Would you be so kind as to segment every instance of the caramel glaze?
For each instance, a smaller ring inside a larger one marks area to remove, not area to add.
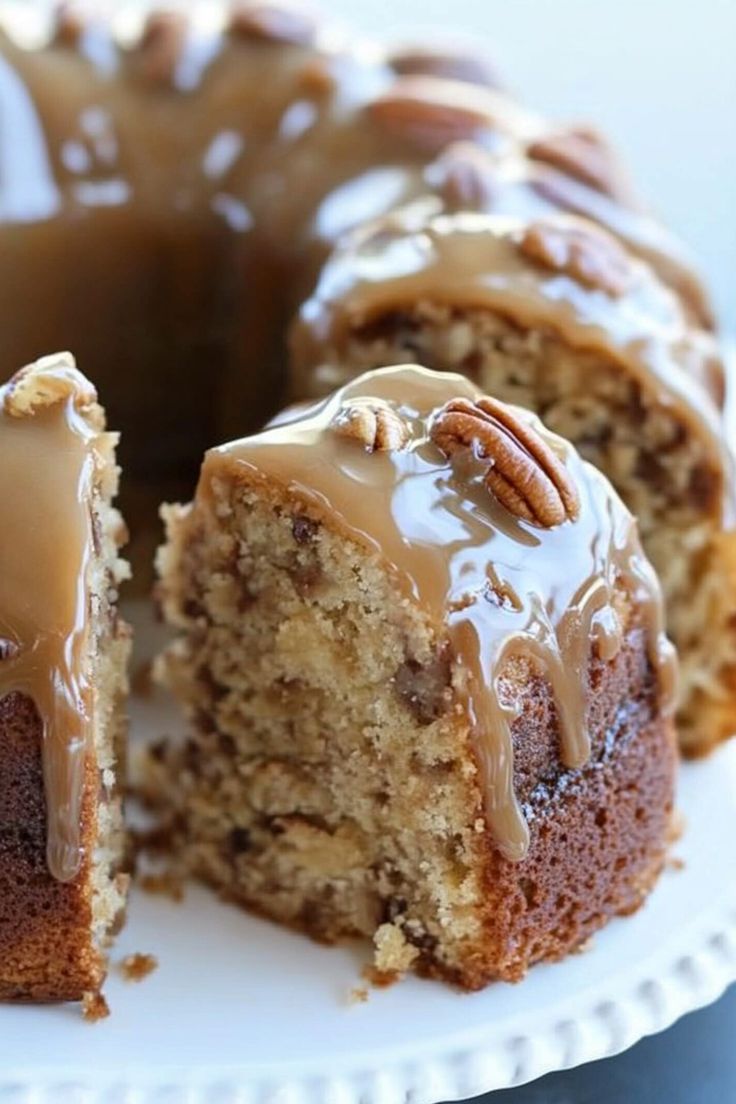
[[[42,756],[47,806],[47,854],[50,873],[62,882],[72,880],[80,867],[81,812],[85,759],[89,741],[91,692],[87,673],[89,573],[94,544],[91,502],[96,450],[102,432],[102,417],[93,388],[76,369],[72,357],[64,354],[46,358],[20,373],[0,391],[0,514],[3,520],[3,538],[0,542],[0,699],[16,691],[28,696],[34,703],[43,726]]]
[[[553,207],[583,209],[649,258],[705,321],[708,305],[696,278],[667,234],[633,205],[626,190],[600,179],[595,186],[532,155],[555,129],[491,87],[481,67],[419,50],[392,56],[369,44],[357,46],[335,30],[291,17],[279,19],[276,5],[245,4],[232,20],[214,5],[192,16],[154,16],[142,31],[70,16],[33,34],[12,21],[0,38],[0,216],[2,227],[0,278],[5,321],[0,339],[0,364],[24,364],[52,348],[72,348],[93,374],[113,421],[124,429],[122,460],[129,475],[146,480],[192,467],[210,441],[254,429],[283,402],[285,356],[281,341],[286,321],[310,290],[327,254],[347,229],[430,191],[448,200],[444,177],[427,171],[448,145],[463,141],[484,152],[490,185],[484,205],[520,208],[531,215]]]
[[[583,282],[575,273],[536,262],[520,248],[525,234],[534,225],[517,218],[463,212],[453,215],[437,214],[434,200],[421,200],[368,225],[347,238],[326,264],[314,295],[303,306],[291,336],[297,395],[316,394],[344,383],[350,372],[349,362],[339,366],[351,336],[382,315],[411,309],[418,303],[434,303],[462,309],[487,308],[527,329],[557,333],[570,348],[598,351],[631,374],[651,402],[674,408],[702,441],[714,471],[720,473],[724,493],[715,497],[719,508],[730,513],[730,461],[724,445],[719,399],[722,367],[717,344],[711,335],[691,328],[676,297],[654,277],[647,265],[627,256],[619,295],[602,286]],[[558,214],[540,230],[563,233],[586,230],[584,221]]]
[[[489,492],[481,479],[485,468],[476,460],[453,467],[428,436],[432,419],[445,402],[458,397],[477,398],[480,392],[465,378],[409,366],[368,373],[287,423],[207,452],[198,492],[198,503],[214,509],[213,482],[234,477],[283,487],[289,496],[385,562],[405,597],[425,610],[431,624],[447,632],[455,662],[454,684],[464,703],[475,740],[488,821],[500,850],[511,860],[523,859],[529,843],[528,827],[514,793],[511,725],[518,712],[503,673],[514,656],[527,659],[550,682],[559,718],[562,762],[571,769],[582,767],[591,752],[587,723],[588,671],[593,650],[605,661],[613,658],[631,624],[638,621],[647,633],[650,659],[659,684],[659,708],[671,712],[675,695],[676,665],[674,650],[664,635],[662,603],[658,582],[640,547],[635,522],[606,481],[563,440],[545,430],[532,413],[513,411],[536,429],[565,464],[580,494],[578,518],[547,530],[513,516]],[[363,396],[387,401],[410,426],[410,437],[404,448],[371,452],[334,431],[335,420],[345,401]],[[627,601],[635,610],[633,622],[627,612]]]

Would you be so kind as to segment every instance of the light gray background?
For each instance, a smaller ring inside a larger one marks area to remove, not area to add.
[[[588,118],[604,129],[624,152],[640,190],[656,212],[692,246],[710,283],[723,321],[736,330],[736,0],[320,0],[319,7],[374,35],[415,38],[420,31],[432,31],[443,40],[461,33],[489,50],[510,86],[530,104],[558,118]]]

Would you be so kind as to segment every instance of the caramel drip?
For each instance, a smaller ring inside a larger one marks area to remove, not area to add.
[[[503,697],[514,682],[505,678],[510,660],[521,655],[549,682],[557,708],[563,764],[573,769],[582,766],[591,752],[586,713],[587,674],[594,647],[605,661],[615,656],[623,633],[618,606],[620,591],[629,595],[647,632],[650,658],[663,690],[673,682],[674,655],[662,631],[661,598],[657,581],[642,556],[632,518],[604,479],[566,443],[544,430],[531,414],[516,412],[531,423],[565,464],[581,495],[579,518],[546,530],[510,514],[489,492],[483,481],[484,467],[475,461],[457,471],[429,438],[431,418],[449,399],[478,399],[480,392],[465,378],[405,366],[364,375],[324,403],[260,434],[208,452],[199,488],[200,501],[210,501],[211,481],[236,469],[251,478],[277,482],[299,503],[327,517],[329,522],[386,563],[404,594],[423,608],[434,625],[444,626],[454,651],[459,679],[476,743],[487,817],[499,848],[508,859],[521,860],[528,846],[528,829],[514,792],[512,726],[518,704]],[[411,432],[400,448],[369,451],[333,428],[345,403],[363,397],[391,404]]]
[[[630,258],[629,283],[621,295],[613,296],[603,288],[587,286],[568,273],[533,263],[518,247],[529,224],[518,219],[470,213],[433,216],[431,205],[420,202],[375,223],[334,255],[325,267],[314,296],[304,305],[293,338],[294,357],[303,383],[310,367],[344,351],[352,333],[384,314],[411,309],[418,303],[434,303],[467,310],[477,308],[494,311],[525,328],[552,331],[572,348],[597,351],[625,368],[655,402],[675,407],[704,443],[715,470],[728,471],[720,415],[706,387],[710,366],[720,358],[711,336],[690,328],[674,295],[655,280],[645,266]],[[558,216],[554,226],[575,228],[582,225],[571,216]]]
[[[34,701],[43,729],[42,759],[47,809],[47,856],[50,873],[61,882],[73,879],[81,865],[81,812],[86,750],[90,734],[90,689],[84,668],[88,633],[87,578],[93,539],[89,505],[94,471],[93,430],[84,412],[91,391],[68,357],[47,358],[25,373],[25,380],[45,393],[23,409],[14,389],[23,374],[0,390],[0,507],[4,536],[0,544],[0,636],[11,645],[7,659],[0,654],[0,698],[17,691]]]

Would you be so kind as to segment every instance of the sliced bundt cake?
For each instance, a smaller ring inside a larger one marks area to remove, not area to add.
[[[377,969],[392,974],[411,968],[476,989],[494,978],[519,979],[533,961],[563,957],[614,914],[635,910],[652,886],[664,859],[672,802],[676,754],[672,718],[674,653],[663,632],[659,585],[639,545],[635,523],[605,479],[531,414],[488,397],[464,378],[405,366],[362,376],[323,403],[292,412],[276,427],[207,453],[194,503],[165,510],[169,538],[159,557],[162,610],[179,635],[159,662],[159,674],[183,704],[189,723],[185,738],[152,748],[150,792],[169,816],[170,831],[187,867],[234,901],[329,941],[352,932],[375,939]]]
[[[736,730],[736,537],[732,507],[733,479],[720,407],[723,397],[723,367],[712,335],[692,327],[677,298],[658,280],[648,265],[628,254],[617,240],[585,220],[557,214],[538,221],[478,214],[436,215],[432,202],[417,204],[353,235],[328,263],[314,297],[303,307],[294,335],[293,396],[321,395],[365,369],[416,358],[435,369],[464,372],[485,391],[531,408],[607,475],[638,520],[644,545],[661,578],[667,601],[668,629],[680,653],[682,668],[680,730],[684,750],[699,754]]]
[[[120,784],[124,724],[121,705],[125,690],[130,631],[116,613],[117,587],[128,571],[117,552],[125,533],[121,517],[111,504],[117,486],[116,435],[105,431],[105,419],[94,390],[67,354],[58,354],[21,370],[0,391],[0,664],[0,1000],[79,1000],[97,993],[105,975],[105,945],[124,908],[127,876],[122,873],[123,835]]]

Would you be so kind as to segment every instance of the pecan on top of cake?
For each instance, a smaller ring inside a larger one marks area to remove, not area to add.
[[[482,396],[474,402],[461,398],[452,400],[444,406],[433,421],[430,436],[441,450],[450,458],[471,449],[476,457],[489,462],[484,480],[489,490],[513,514],[543,527],[553,527],[567,520],[576,520],[580,511],[580,498],[574,483],[564,465],[538,432],[508,406],[488,396]]]
[[[618,298],[626,292],[635,275],[629,256],[617,240],[592,224],[566,224],[550,220],[538,220],[527,225],[519,239],[519,250],[528,259],[546,268],[569,276],[580,284]]]
[[[236,37],[256,41],[304,46],[310,45],[314,41],[317,31],[317,21],[311,9],[297,4],[287,3],[282,0],[278,2],[256,2],[249,0],[249,2],[237,2],[232,5],[228,29]]]
[[[394,72],[402,76],[413,75],[435,76],[498,89],[502,84],[498,73],[489,60],[480,54],[459,48],[451,49],[442,49],[438,46],[417,45],[400,47],[389,54],[388,63]]]
[[[407,423],[392,405],[381,400],[355,399],[341,407],[332,423],[334,431],[341,436],[355,440],[369,452],[401,449],[407,442],[410,431]]]

